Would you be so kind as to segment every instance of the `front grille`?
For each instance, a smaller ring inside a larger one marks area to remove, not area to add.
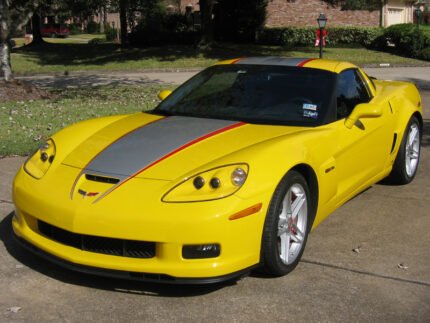
[[[97,253],[134,258],[153,258],[155,255],[155,243],[142,241],[117,239],[72,233],[39,220],[38,223],[39,232],[49,238],[62,244],[86,251]]]

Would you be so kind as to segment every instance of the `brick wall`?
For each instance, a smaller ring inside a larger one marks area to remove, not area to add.
[[[370,12],[366,10],[343,11],[338,7],[333,7],[322,1],[318,0],[269,0],[267,8],[267,12],[266,27],[299,26],[317,26],[316,20],[320,13],[324,13],[328,19],[328,26],[379,26],[380,13],[377,11]]]

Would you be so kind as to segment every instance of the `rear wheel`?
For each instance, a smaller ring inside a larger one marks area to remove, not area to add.
[[[416,117],[412,117],[409,122],[404,134],[392,171],[387,179],[394,184],[409,184],[414,178],[418,168],[420,156],[421,134],[420,123]]]
[[[302,255],[306,244],[308,233],[312,224],[313,212],[308,185],[306,181],[302,175],[295,171],[290,171],[282,180],[278,186],[274,194],[266,217],[263,235],[262,246],[262,260],[265,272],[274,276],[281,276],[286,274],[293,270],[297,265]]]

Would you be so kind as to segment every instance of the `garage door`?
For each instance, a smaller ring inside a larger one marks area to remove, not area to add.
[[[403,23],[405,22],[404,15],[404,9],[396,8],[388,8],[388,14],[387,25],[390,26],[390,25]]]

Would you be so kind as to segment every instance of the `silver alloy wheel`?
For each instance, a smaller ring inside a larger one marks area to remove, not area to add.
[[[419,155],[420,149],[420,137],[419,128],[416,123],[411,123],[410,127],[408,132],[405,152],[406,156],[405,160],[406,172],[409,177],[411,177],[415,174],[418,164]]]
[[[278,239],[279,255],[282,262],[287,265],[293,263],[299,255],[305,241],[307,224],[307,214],[308,210],[306,193],[302,185],[296,183],[289,188],[282,202],[282,208],[279,215],[278,226]]]

